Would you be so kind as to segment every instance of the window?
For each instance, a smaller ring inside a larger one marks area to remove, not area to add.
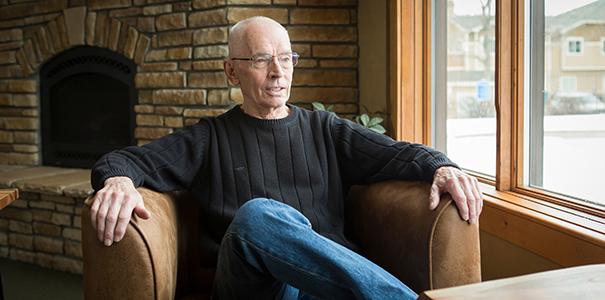
[[[583,39],[577,38],[568,38],[567,41],[567,53],[570,54],[581,54],[582,52]]]
[[[400,47],[390,52],[390,60],[396,62],[390,68],[390,115],[395,138],[428,144],[447,153],[450,158],[483,182],[494,186],[494,197],[498,199],[521,199],[549,207],[553,203],[570,214],[583,213],[599,218],[596,222],[605,223],[605,197],[595,191],[601,176],[597,171],[605,168],[605,123],[605,67],[599,54],[605,25],[601,20],[605,12],[605,1],[584,0],[576,2],[561,0],[459,0],[406,1],[399,0],[393,10],[398,17],[391,22],[391,37],[401,37],[392,43]],[[566,56],[571,47],[572,52],[584,55]]]
[[[435,69],[436,79],[433,83],[435,92],[433,101],[437,112],[436,119],[447,121],[438,123],[435,129],[435,146],[464,168],[491,177],[495,177],[496,141],[496,129],[494,101],[495,59],[495,1],[466,0],[436,1],[436,10],[446,18],[435,18],[435,36]],[[459,55],[459,47],[467,42],[464,55]]]
[[[575,92],[577,89],[577,81],[575,76],[560,76],[559,79],[559,88],[558,92],[566,93],[567,92]],[[556,75],[552,76],[556,78]]]
[[[527,103],[526,118],[530,122],[524,144],[528,147],[525,159],[529,162],[529,171],[524,177],[524,185],[557,193],[605,206],[605,199],[601,190],[602,182],[600,172],[605,168],[605,102],[599,92],[598,80],[605,75],[605,68],[591,72],[579,71],[585,62],[578,60],[566,60],[566,68],[561,68],[561,61],[550,55],[549,68],[544,68],[546,53],[555,51],[556,40],[567,32],[581,33],[588,37],[600,35],[603,26],[589,26],[592,14],[605,15],[605,6],[588,3],[578,3],[574,5],[566,5],[566,10],[557,10],[565,0],[532,1],[532,6],[526,12],[526,21],[529,25],[529,34],[525,34],[525,44],[529,53],[525,63],[531,67],[525,76],[530,94],[523,100]],[[568,54],[577,54],[583,51],[583,37],[573,37],[566,40]],[[543,19],[549,20],[542,26]],[[567,21],[573,16],[574,22]],[[558,81],[559,86],[553,86]],[[548,40],[554,42],[544,43]]]

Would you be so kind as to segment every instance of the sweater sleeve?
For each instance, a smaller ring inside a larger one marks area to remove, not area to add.
[[[162,192],[189,188],[199,170],[202,166],[209,139],[209,125],[202,120],[197,124],[178,130],[173,133],[142,146],[132,146],[107,153],[97,161],[93,167],[91,175],[91,184],[95,191],[102,189],[107,178],[118,176],[125,176],[130,178],[136,187],[143,186]]]
[[[363,184],[391,179],[414,180],[420,180],[432,183],[434,173],[439,167],[448,166],[459,167],[449,160],[446,155],[427,146],[394,140],[386,135],[380,134],[351,121],[332,115],[331,122],[332,137],[338,154],[339,165],[346,180],[351,184]]]

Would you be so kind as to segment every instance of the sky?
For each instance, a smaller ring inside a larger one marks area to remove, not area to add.
[[[568,0],[545,0],[545,12],[547,16],[559,15],[560,14],[568,11],[588,4],[598,0],[576,0],[572,1]],[[481,0],[454,0],[454,13],[457,15],[481,15]],[[495,5],[496,0],[492,0],[492,5],[496,6]],[[484,4],[488,0],[483,0]],[[492,10],[494,13],[495,11],[493,8]]]

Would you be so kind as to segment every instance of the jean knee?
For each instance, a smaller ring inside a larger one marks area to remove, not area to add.
[[[251,230],[255,228],[260,224],[264,223],[269,216],[274,200],[266,198],[255,198],[248,201],[241,206],[237,211],[232,222],[230,227],[230,231]]]
[[[237,211],[234,219],[245,219],[248,221],[252,221],[256,220],[256,222],[260,219],[265,218],[267,214],[270,210],[270,207],[274,206],[274,202],[278,202],[272,199],[264,198],[254,198],[244,203]]]
[[[244,230],[248,232],[258,229],[265,230],[269,228],[277,228],[282,227],[286,223],[290,224],[299,223],[305,226],[311,227],[310,221],[298,211],[292,207],[276,200],[265,198],[255,198],[246,202],[238,209],[231,225],[229,231],[234,232],[240,232]]]

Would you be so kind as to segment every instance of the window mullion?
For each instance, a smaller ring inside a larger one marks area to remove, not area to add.
[[[544,0],[531,1],[530,12],[530,65],[530,96],[529,103],[530,110],[529,127],[529,152],[530,156],[529,161],[529,185],[538,186],[543,186],[543,165],[544,143],[544,49]]]
[[[435,45],[447,45],[447,0],[435,0],[434,10],[435,14],[434,19],[434,45],[433,49],[434,53],[434,63],[431,70],[433,77],[432,83],[434,90],[434,95],[433,99],[435,116],[433,120],[433,131],[434,141],[433,146],[437,149],[443,152],[447,152],[446,132],[447,116],[447,47],[443,46],[439,47]]]
[[[428,109],[430,109],[430,95],[429,84],[425,84],[425,80],[430,77],[430,63],[425,62],[430,56],[430,42],[428,33],[430,6],[422,0],[407,1],[403,0],[391,0],[388,7],[390,12],[389,17],[389,34],[390,38],[389,49],[389,82],[390,100],[388,104],[391,132],[391,136],[396,139],[419,143],[429,144],[430,133],[428,124],[430,116]]]
[[[502,191],[507,191],[511,189],[513,185],[513,141],[513,88],[513,58],[515,41],[513,19],[513,10],[514,0],[498,0],[496,3],[496,111],[497,120],[496,145],[496,154],[497,158],[496,167],[496,189]]]

